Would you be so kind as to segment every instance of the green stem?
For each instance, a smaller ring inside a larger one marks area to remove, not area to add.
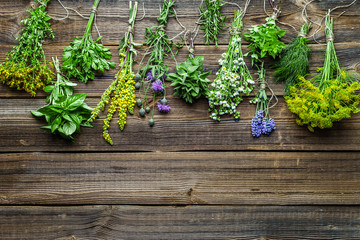
[[[93,24],[96,12],[92,10],[91,14],[90,15],[88,23],[85,31],[85,35],[89,35],[91,32],[91,31]],[[93,5],[93,9],[97,9],[98,6],[101,0],[95,0]]]

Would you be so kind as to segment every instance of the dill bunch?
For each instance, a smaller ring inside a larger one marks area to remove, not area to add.
[[[210,84],[211,88],[208,95],[210,118],[214,120],[221,121],[221,116],[227,114],[234,115],[235,120],[240,118],[240,113],[236,108],[243,100],[242,96],[247,95],[248,96],[253,89],[255,84],[243,58],[241,47],[241,31],[243,26],[242,17],[242,12],[238,10],[235,14],[230,30],[231,36],[228,47],[225,53],[222,54],[222,58],[218,61],[221,67],[216,74],[216,78],[213,83]]]
[[[297,115],[297,125],[306,125],[311,132],[317,127],[321,129],[332,127],[334,122],[340,121],[345,118],[350,118],[352,113],[358,113],[360,109],[357,107],[360,101],[360,96],[355,93],[360,88],[359,77],[340,68],[333,41],[333,20],[330,16],[330,10],[325,19],[325,33],[327,41],[324,64],[322,68],[318,69],[319,74],[308,80],[301,76],[299,78],[300,82],[296,85],[290,87],[290,94],[284,98],[290,111]]]
[[[66,74],[67,78],[75,78],[80,81],[86,83],[90,80],[92,80],[96,77],[94,71],[99,71],[104,72],[104,70],[108,70],[116,67],[116,63],[107,61],[111,59],[111,53],[109,48],[105,48],[100,42],[101,36],[95,41],[92,39],[91,32],[94,21],[97,8],[101,0],[95,0],[93,6],[89,20],[84,34],[82,38],[75,37],[73,42],[69,43],[71,44],[64,49],[63,54],[63,65],[62,69]]]
[[[285,82],[284,90],[288,95],[290,91],[290,86],[292,86],[299,82],[299,76],[304,76],[309,73],[309,58],[311,54],[311,48],[307,45],[308,39],[305,37],[309,31],[311,24],[305,23],[301,28],[299,36],[293,40],[290,44],[283,49],[280,55],[280,59],[271,67],[276,68],[274,75],[274,80],[276,83]]]
[[[222,34],[222,33],[225,29],[225,23],[228,19],[222,14],[221,9],[224,4],[225,6],[225,3],[220,0],[205,0],[205,8],[204,6],[204,2],[203,4],[199,6],[200,14],[200,20],[197,24],[201,25],[201,29],[204,30],[205,34],[204,36],[205,38],[205,42],[208,46],[211,42],[214,42],[217,47],[218,43],[218,35]]]
[[[251,43],[247,46],[251,50],[243,56],[251,56],[252,65],[258,65],[262,62],[261,59],[268,55],[275,59],[281,52],[286,45],[279,40],[285,35],[286,31],[279,28],[276,24],[276,20],[281,13],[280,9],[274,2],[274,0],[268,0],[273,9],[273,13],[271,17],[266,17],[266,23],[264,24],[252,26],[249,30],[249,33],[244,32],[244,38]]]
[[[125,124],[126,126],[127,112],[133,114],[135,103],[135,83],[134,79],[135,75],[133,72],[132,67],[134,61],[134,57],[137,53],[133,46],[139,45],[133,42],[134,34],[133,33],[138,6],[138,2],[129,1],[129,28],[119,45],[120,65],[119,63],[120,69],[116,75],[114,80],[104,92],[99,103],[93,111],[88,121],[93,122],[102,110],[103,112],[107,103],[109,106],[107,116],[104,120],[103,131],[103,137],[109,144],[113,145],[113,142],[108,131],[112,119],[116,112],[118,112],[119,119],[117,122],[121,130],[124,130]]]
[[[53,65],[47,61],[42,47],[46,38],[54,39],[53,29],[52,31],[49,21],[52,18],[47,14],[46,9],[47,3],[51,0],[33,0],[37,4],[32,5],[32,9],[27,9],[31,16],[22,20],[20,24],[24,25],[21,36],[18,37],[19,44],[13,47],[13,50],[9,52],[5,63],[0,64],[0,82],[18,90],[23,90],[27,92],[32,96],[36,96],[36,90],[39,89],[44,88],[47,83],[51,82],[54,78],[54,74],[50,68]]]

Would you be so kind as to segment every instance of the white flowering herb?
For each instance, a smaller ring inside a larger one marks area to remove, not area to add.
[[[228,47],[226,52],[222,54],[222,57],[219,61],[221,67],[216,74],[216,78],[212,84],[208,95],[210,118],[215,120],[220,121],[222,115],[228,114],[233,115],[237,120],[240,116],[240,112],[235,109],[242,101],[242,96],[247,95],[248,96],[254,87],[254,82],[250,73],[243,59],[243,55],[241,49],[241,38],[240,36],[243,25],[242,20],[242,11],[236,11],[235,13],[234,20],[230,28],[231,36]]]

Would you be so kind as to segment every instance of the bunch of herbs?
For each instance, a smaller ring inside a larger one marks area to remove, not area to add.
[[[73,95],[73,87],[76,85],[61,75],[60,70],[59,61],[54,59],[54,65],[57,71],[57,78],[56,82],[44,88],[45,92],[50,92],[50,95],[46,98],[47,105],[35,111],[30,112],[36,117],[44,117],[48,125],[41,128],[49,131],[54,134],[58,134],[64,138],[74,141],[73,135],[76,133],[80,133],[80,126],[89,127],[93,126],[87,121],[91,114],[92,109],[84,101],[87,94],[77,94]]]
[[[100,111],[104,111],[105,106],[110,102],[107,116],[104,120],[103,131],[103,137],[109,144],[114,145],[108,130],[111,121],[116,112],[118,111],[119,120],[117,121],[121,130],[123,130],[125,126],[127,117],[127,112],[133,114],[135,103],[135,83],[134,79],[135,75],[133,72],[132,67],[134,61],[134,57],[137,53],[134,47],[140,45],[133,42],[134,35],[133,31],[138,7],[138,2],[129,1],[129,28],[119,45],[120,65],[119,63],[120,69],[116,75],[114,80],[111,84],[105,91],[102,96],[100,101],[89,119],[90,123],[99,115]]]
[[[167,80],[172,82],[171,86],[175,87],[174,88],[174,96],[180,97],[189,103],[193,103],[197,99],[203,96],[207,96],[208,92],[208,86],[211,81],[207,78],[211,73],[211,71],[205,73],[203,64],[204,58],[203,56],[194,56],[193,53],[194,49],[193,38],[190,41],[190,53],[186,61],[176,66],[176,73],[169,73]]]
[[[242,17],[242,12],[239,10],[235,12],[234,20],[231,25],[230,31],[231,35],[230,41],[226,52],[222,54],[222,58],[218,61],[221,67],[218,71],[216,78],[212,84],[211,82],[211,88],[208,94],[209,110],[211,119],[219,121],[221,120],[221,116],[227,114],[234,115],[235,119],[240,119],[240,113],[236,108],[243,100],[242,96],[244,95],[248,96],[252,92],[255,83],[244,60],[241,45],[241,31],[243,26]]]
[[[279,39],[284,36],[286,32],[285,30],[281,30],[276,24],[276,21],[281,12],[279,7],[275,4],[273,0],[269,0],[270,5],[272,6],[273,12],[272,16],[265,19],[267,23],[253,26],[249,29],[250,33],[244,33],[244,38],[251,43],[249,45],[250,51],[244,55],[251,57],[252,65],[256,65],[259,67],[261,64],[261,59],[268,55],[276,58],[280,54],[282,50],[286,45]]]
[[[198,23],[198,24],[202,26],[202,31],[203,29],[205,33],[204,37],[205,39],[205,43],[208,45],[213,42],[214,42],[217,47],[218,43],[218,35],[222,34],[225,29],[225,23],[228,19],[225,17],[221,11],[222,7],[226,4],[221,0],[205,0],[205,2],[199,7],[200,13],[200,19]],[[205,8],[204,6],[205,3]]]
[[[36,90],[43,88],[54,79],[54,75],[50,68],[51,68],[51,64],[47,62],[44,54],[43,45],[46,38],[54,39],[54,35],[49,22],[51,18],[46,11],[46,6],[50,0],[34,0],[35,4],[32,5],[32,9],[27,10],[31,15],[31,16],[22,20],[21,24],[25,26],[22,29],[22,34],[17,39],[19,42],[8,55],[6,62],[0,65],[0,81],[10,87],[26,91],[32,96],[36,96]]]
[[[108,70],[116,67],[116,63],[107,61],[111,59],[111,53],[109,48],[105,48],[100,42],[101,36],[95,41],[92,39],[91,32],[94,21],[97,8],[101,0],[95,0],[93,6],[91,14],[83,37],[81,38],[76,37],[73,42],[71,42],[69,46],[64,49],[63,56],[63,65],[62,69],[66,74],[67,78],[75,78],[80,81],[86,83],[90,80],[93,80],[95,77],[95,71],[99,71],[104,72],[104,70]]]
[[[284,90],[288,95],[290,91],[290,87],[298,83],[299,81],[299,76],[304,76],[309,73],[309,58],[311,54],[311,49],[307,44],[308,40],[306,36],[309,31],[311,24],[305,23],[301,28],[300,32],[298,37],[296,38],[282,50],[279,61],[275,62],[272,67],[276,69],[274,73],[274,80],[276,83],[285,82]]]
[[[345,118],[350,118],[352,113],[356,113],[360,111],[358,107],[360,100],[360,96],[355,92],[360,90],[359,76],[341,69],[337,58],[334,44],[333,25],[333,20],[330,15],[330,9],[325,19],[325,33],[327,41],[324,64],[322,68],[318,69],[319,74],[315,75],[311,79],[307,80],[302,76],[299,77],[300,82],[296,85],[290,87],[290,94],[285,97],[287,105],[291,112],[297,115],[297,124],[302,126],[305,125],[310,131],[314,131],[315,127],[322,129],[332,127],[334,122],[340,121]]]

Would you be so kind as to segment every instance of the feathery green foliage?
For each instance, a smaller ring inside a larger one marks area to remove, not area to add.
[[[279,61],[278,61],[271,67],[276,68],[274,75],[274,81],[277,83],[281,82],[285,82],[284,90],[288,95],[290,91],[290,87],[299,82],[299,76],[304,76],[309,73],[309,58],[311,54],[311,48],[307,44],[308,39],[304,36],[308,33],[310,28],[310,24],[305,23],[301,28],[299,36],[292,41],[289,45],[282,50]]]

